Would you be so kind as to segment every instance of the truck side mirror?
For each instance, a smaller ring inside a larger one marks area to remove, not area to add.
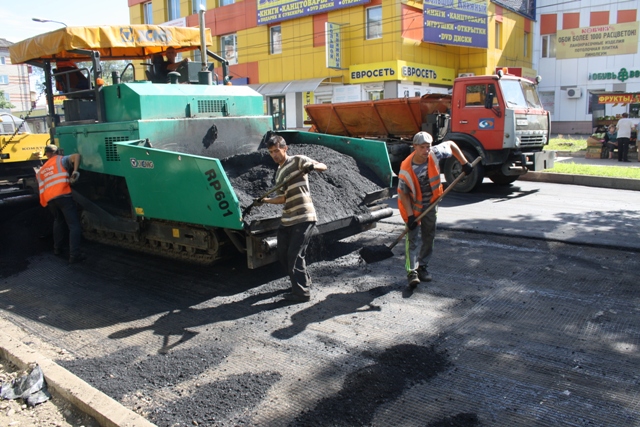
[[[493,108],[493,102],[495,95],[493,92],[487,92],[485,98],[484,108],[489,109]]]

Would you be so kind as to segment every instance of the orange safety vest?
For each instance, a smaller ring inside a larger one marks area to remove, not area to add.
[[[48,160],[42,168],[38,171],[37,176],[39,184],[39,190],[40,202],[43,207],[46,207],[49,201],[53,199],[67,194],[71,194],[71,189],[69,181],[69,175],[62,163],[63,156],[57,155]]]
[[[422,198],[422,193],[418,179],[412,167],[412,160],[415,154],[415,152],[410,155],[402,162],[399,173],[399,179],[403,181],[410,190],[410,194],[412,201],[413,216],[419,216],[423,209]],[[432,192],[430,203],[434,202],[443,192],[443,188],[441,183],[439,166],[435,154],[430,152],[428,156],[428,162],[427,171]],[[408,215],[402,202],[398,199],[398,206],[401,216],[405,222],[408,220]],[[402,194],[402,190],[398,186],[398,192]]]

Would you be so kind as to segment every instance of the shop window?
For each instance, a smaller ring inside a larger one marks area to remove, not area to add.
[[[282,53],[281,32],[281,26],[277,25],[279,26],[274,26],[270,27],[270,54],[278,54]]]
[[[152,25],[153,23],[152,2],[147,2],[142,4],[143,23],[147,25]]]
[[[219,0],[219,6],[224,6],[234,4],[235,1],[233,0]]]
[[[542,36],[542,58],[556,58],[556,34],[548,34]]]
[[[269,113],[273,118],[273,122],[274,130],[286,130],[285,101],[285,96],[280,96],[278,97],[271,97],[269,104]]]
[[[167,9],[168,13],[168,19],[169,21],[174,20],[180,18],[180,4],[179,0],[168,0],[168,5]]]
[[[366,39],[376,39],[382,37],[382,9],[381,5],[376,7],[368,8],[366,10]]]
[[[384,91],[382,90],[376,90],[374,91],[367,91],[368,99],[372,101],[376,101],[379,100],[384,99]]]
[[[228,61],[230,65],[236,64],[238,63],[237,46],[237,38],[235,33],[230,35],[222,36],[221,39],[221,55]]]

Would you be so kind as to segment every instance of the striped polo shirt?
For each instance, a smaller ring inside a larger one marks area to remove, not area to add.
[[[318,221],[310,192],[307,173],[295,178],[279,190],[281,195],[285,195],[285,202],[281,219],[282,226],[290,226],[305,222],[313,222]],[[275,177],[276,185],[280,184],[291,174],[301,169],[302,165],[308,162],[314,162],[308,156],[296,155],[294,156],[289,156],[283,164],[279,166]]]

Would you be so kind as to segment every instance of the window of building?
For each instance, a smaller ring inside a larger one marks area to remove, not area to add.
[[[6,58],[4,56],[0,56],[0,65],[6,65]]]
[[[382,8],[381,6],[366,8],[366,39],[376,39],[382,37]]]
[[[234,0],[219,0],[219,6],[224,6],[234,4]]]
[[[502,22],[495,22],[495,48],[497,49],[501,49],[502,43],[502,36],[501,38],[502,32]]]
[[[382,90],[374,90],[370,91],[367,91],[367,95],[369,100],[374,101],[384,99],[384,91]]]
[[[191,0],[192,8],[192,13],[195,14],[199,12],[201,6],[203,6],[205,9],[206,11],[206,0]]]
[[[147,2],[142,4],[143,14],[144,24],[150,25],[153,24],[152,2]]]
[[[529,55],[529,38],[530,40],[529,33],[527,32],[524,33],[523,42],[523,55],[526,59]]]
[[[237,48],[237,39],[236,34],[221,36],[221,55],[228,61],[230,65],[238,63]]]
[[[277,25],[279,26],[274,26],[270,27],[270,50],[271,54],[278,54],[282,53],[281,30],[281,26]]]
[[[174,20],[180,18],[180,4],[179,0],[168,0],[168,19],[169,21]]]
[[[9,76],[7,75],[0,75],[0,84],[9,84]]]
[[[542,36],[542,58],[556,58],[556,34],[548,34]]]

